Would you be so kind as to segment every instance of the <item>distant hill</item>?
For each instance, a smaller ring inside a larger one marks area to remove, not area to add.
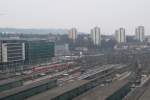
[[[0,32],[11,33],[20,33],[33,34],[46,34],[50,33],[57,34],[67,34],[67,30],[63,29],[30,29],[16,28],[0,28]]]

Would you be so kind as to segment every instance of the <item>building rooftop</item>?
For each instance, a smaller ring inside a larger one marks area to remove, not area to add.
[[[104,86],[98,86],[89,91],[88,91],[85,93],[79,96],[72,100],[104,100],[111,95],[116,91],[126,84],[128,83],[128,78],[124,78],[126,79],[118,80],[117,80],[111,83],[112,84],[107,84]]]
[[[2,92],[0,92],[0,99],[4,98],[5,97],[21,92],[31,88],[36,87],[40,85],[47,83],[50,81],[50,79],[44,79],[45,80],[38,81],[31,84],[26,85],[18,87],[8,90]],[[51,80],[52,80],[52,79]]]
[[[150,98],[149,94],[150,92],[150,79],[149,79],[145,82],[143,83],[145,84],[140,85],[142,86],[136,87],[134,90],[133,88],[133,92],[132,90],[123,100],[150,100],[149,98]]]
[[[143,94],[138,100],[150,100],[150,85]]]
[[[49,100],[54,98],[64,93],[66,93],[66,92],[78,87],[88,82],[89,81],[83,80],[77,80],[79,81],[75,81],[71,83],[58,87],[54,88],[50,90],[39,94],[31,97],[26,100]]]
[[[21,78],[8,78],[10,79],[0,80],[0,86],[3,85],[11,83],[22,80]]]
[[[33,38],[0,38],[0,41],[7,41],[5,40],[10,41],[46,41],[46,39]]]

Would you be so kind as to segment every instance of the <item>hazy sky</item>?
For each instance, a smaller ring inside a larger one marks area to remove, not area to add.
[[[75,27],[80,31],[85,32],[89,32],[92,27],[97,26],[101,27],[101,31],[105,34],[112,34],[115,30],[116,29],[120,27],[125,27],[126,29],[126,33],[129,34],[134,34],[135,27],[139,25],[144,25],[146,29],[146,34],[150,33],[150,0],[0,0],[0,27],[4,27],[35,28],[68,28]]]

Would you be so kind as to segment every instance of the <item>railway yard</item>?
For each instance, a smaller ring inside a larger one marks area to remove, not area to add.
[[[74,62],[69,62],[69,64],[64,66],[60,68],[58,66],[54,68],[55,67],[40,67],[35,69],[35,68],[30,71],[26,72],[26,74],[19,76],[15,76],[11,78],[1,80],[0,88],[1,92],[0,95],[0,99],[5,100],[16,100],[16,98],[31,100],[40,100],[44,97],[44,100],[56,99],[60,98],[66,100],[72,99],[83,93],[100,85],[101,86],[113,83],[113,81],[119,76],[116,76],[117,72],[119,74],[117,71],[128,66],[124,65],[118,64],[105,65],[101,66],[96,66],[90,69],[88,69],[84,72],[81,71],[81,66],[72,66]],[[54,70],[55,72],[52,71]]]
[[[53,64],[49,64],[41,65],[37,67],[34,67],[28,70],[7,75],[3,74],[0,78],[0,100],[55,100],[149,100],[144,98],[149,98],[148,94],[150,85],[149,83],[150,79],[148,73],[147,76],[143,75],[144,76],[140,79],[142,80],[141,85],[135,86],[134,87],[131,81],[132,80],[133,80],[131,77],[133,73],[131,69],[131,65],[129,64],[122,64],[124,63],[116,64],[104,64],[102,65],[97,63],[93,65],[86,65],[79,64],[75,61],[70,61],[66,62]]]

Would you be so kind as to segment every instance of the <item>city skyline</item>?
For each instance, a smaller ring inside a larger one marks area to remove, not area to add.
[[[102,30],[101,29],[102,34],[111,34],[119,27],[124,27],[126,30],[127,35],[134,35],[135,29],[138,26],[144,26],[146,30],[145,29],[145,34],[148,35],[150,31],[149,16],[150,18],[149,10],[149,6],[150,2],[147,0],[135,0],[126,0],[122,1],[118,0],[81,0],[60,0],[62,1],[54,0],[56,1],[48,0],[16,0],[1,0],[0,3],[0,27],[4,27],[27,28],[56,28],[69,29],[73,27],[75,27],[81,32],[87,32],[89,33],[91,28],[97,26],[99,26]]]

